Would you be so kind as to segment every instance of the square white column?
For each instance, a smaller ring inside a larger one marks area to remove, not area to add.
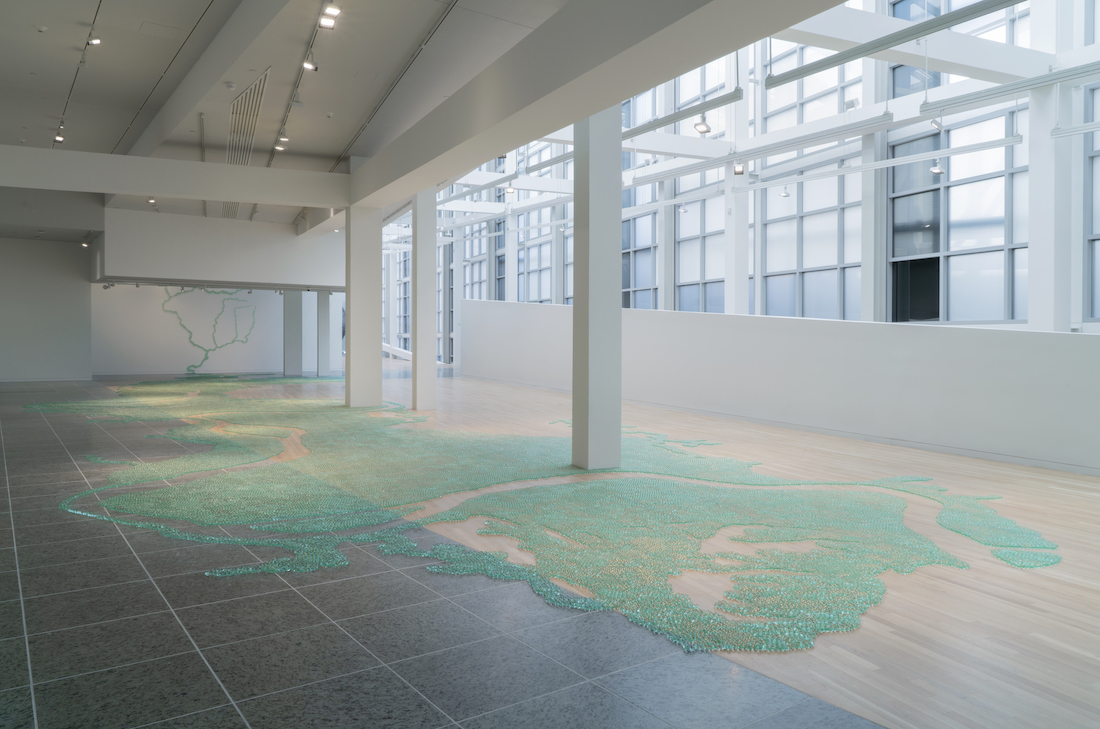
[[[1029,95],[1029,133],[1024,143],[1029,145],[1028,200],[1029,217],[1028,266],[1028,327],[1033,330],[1068,332],[1070,327],[1071,198],[1082,189],[1072,185],[1071,139],[1051,139],[1050,134],[1062,119],[1069,119],[1069,88],[1064,88],[1060,98],[1057,85],[1032,90]]]
[[[302,377],[303,373],[303,295],[302,291],[292,291],[288,290],[283,292],[283,340],[284,366],[283,373],[285,377]]]
[[[436,314],[437,272],[437,231],[436,194],[434,188],[416,194],[413,199],[412,212],[412,237],[410,302],[411,310],[412,388],[412,410],[434,410],[436,406],[437,338]]]
[[[621,109],[617,105],[574,124],[575,158],[574,203],[575,207],[574,256],[572,432],[573,465],[587,469],[613,468],[621,465],[622,322],[621,273]]]
[[[331,371],[330,360],[330,292],[322,290],[317,292],[317,377],[328,377]]]
[[[382,405],[382,274],[382,213],[377,208],[347,208],[345,232],[346,243],[345,320],[346,353],[345,358],[345,399],[347,407],[369,407]]]

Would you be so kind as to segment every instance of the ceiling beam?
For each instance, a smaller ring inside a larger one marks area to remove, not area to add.
[[[355,203],[381,208],[472,169],[507,150],[551,133],[679,75],[828,9],[836,0],[787,0],[781,3],[747,3],[742,0],[583,0],[574,0],[561,9],[490,66],[352,173],[352,197]]]
[[[8,187],[145,196],[193,200],[212,199],[276,205],[334,208],[348,206],[349,176],[345,174],[205,163],[187,161],[6,145],[0,145],[0,187]]]
[[[945,29],[928,37],[928,44],[909,41],[870,55],[871,58],[923,68],[927,49],[929,70],[998,83],[1004,83],[1046,72],[1051,64],[1056,63],[1056,57],[1049,53],[993,41]],[[842,6],[838,6],[811,19],[774,34],[774,38],[839,52],[843,52],[914,26],[910,21]]]
[[[196,108],[287,4],[290,0],[243,0],[127,153],[131,155],[150,156]]]

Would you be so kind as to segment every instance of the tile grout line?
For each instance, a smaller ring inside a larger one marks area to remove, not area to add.
[[[293,586],[279,573],[274,573],[296,593],[300,598],[304,600],[353,641],[363,650],[421,697],[425,701],[453,724],[458,725],[457,721],[428,698],[419,690],[371,651],[341,625],[300,592],[297,587]],[[251,553],[246,545],[245,549]]]
[[[167,599],[130,543],[126,534],[122,532],[117,523],[112,522],[118,532],[123,538],[138,563],[166,605],[179,626],[186,636],[218,685],[237,711],[246,727],[251,728],[250,724],[206,658],[202,653],[193,637],[184,624],[171,604]],[[62,442],[63,446],[79,470],[79,466],[68,450],[67,446]],[[53,431],[53,426],[48,423],[43,414],[43,418]],[[87,484],[86,476],[85,480]]]
[[[598,687],[603,690],[636,708],[664,724],[671,726],[672,725],[636,704],[621,696],[611,691],[602,685],[595,683],[595,679],[591,679],[576,671],[538,649],[527,642],[514,633],[519,631],[514,631],[502,630],[504,634],[509,636],[551,661],[576,674],[584,680],[580,683],[569,686],[537,696],[528,698],[523,702],[519,702],[508,706],[514,706],[540,697],[549,695],[558,691],[577,686],[587,684],[591,684]],[[549,621],[538,626],[528,626],[531,627],[541,627],[541,625],[546,625],[553,624],[570,620],[577,619],[591,612],[592,611],[586,611],[578,615],[571,616],[557,620]],[[445,596],[443,597],[461,609],[491,625],[495,628],[497,627],[485,619],[478,616],[467,608],[459,604],[450,598]],[[666,657],[662,656],[657,658],[642,662],[619,670],[626,670]],[[431,587],[427,585],[422,585],[427,589],[434,592]],[[499,707],[492,711],[497,711],[509,707]],[[412,579],[420,584],[424,584],[416,580],[410,576],[410,579]],[[467,717],[464,721],[469,719],[474,717]],[[464,593],[468,595],[473,593]],[[526,630],[526,628],[520,630]]]
[[[15,569],[20,606],[28,673],[28,685],[31,699],[32,717],[34,729],[38,729],[37,709],[34,688],[33,670],[29,645],[29,637],[27,632],[26,609],[18,558],[18,548],[13,513],[11,509],[11,502],[10,483],[8,479],[8,474],[5,443],[3,435],[2,421],[0,421],[0,458],[4,465],[5,488],[7,492],[9,511],[9,520],[13,543],[13,557],[15,561]]]

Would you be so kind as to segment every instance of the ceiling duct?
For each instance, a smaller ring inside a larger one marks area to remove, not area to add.
[[[230,109],[229,126],[226,149],[226,164],[247,166],[250,162],[257,125],[259,121],[269,68],[250,86],[246,89],[233,101]],[[239,214],[240,202],[222,202],[222,217],[236,219]]]

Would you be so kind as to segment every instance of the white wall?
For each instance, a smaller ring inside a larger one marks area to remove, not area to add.
[[[78,243],[0,238],[0,381],[29,380],[85,380],[91,377],[90,348],[90,308],[88,276],[91,254]]]
[[[866,439],[1044,466],[1100,475],[1100,380],[1096,376],[1100,355],[1100,337],[1093,335],[655,311],[623,310],[623,387],[625,399],[723,414]],[[464,375],[559,389],[571,388],[571,307],[497,302],[463,301],[462,367]]]
[[[206,293],[189,288],[181,294],[180,287],[118,285],[106,291],[98,284],[91,284],[92,373],[97,376],[165,374],[183,375],[188,365],[200,363],[204,350],[190,344],[186,325],[194,334],[195,341],[210,350],[217,344],[227,345],[212,352],[196,373],[250,373],[282,371],[282,298],[274,291],[256,290],[252,295],[243,290],[230,294],[221,294],[212,289]],[[227,298],[231,298],[222,317],[214,343],[214,324]],[[233,341],[238,333],[242,340],[254,320],[246,341]],[[232,309],[241,309],[234,319]],[[178,310],[183,326],[173,312]]]
[[[125,210],[108,208],[105,212],[105,277],[166,279],[187,282],[234,282],[318,288],[343,288],[344,282],[345,243],[343,236],[335,233],[311,239],[298,238],[292,226],[275,224]]]

